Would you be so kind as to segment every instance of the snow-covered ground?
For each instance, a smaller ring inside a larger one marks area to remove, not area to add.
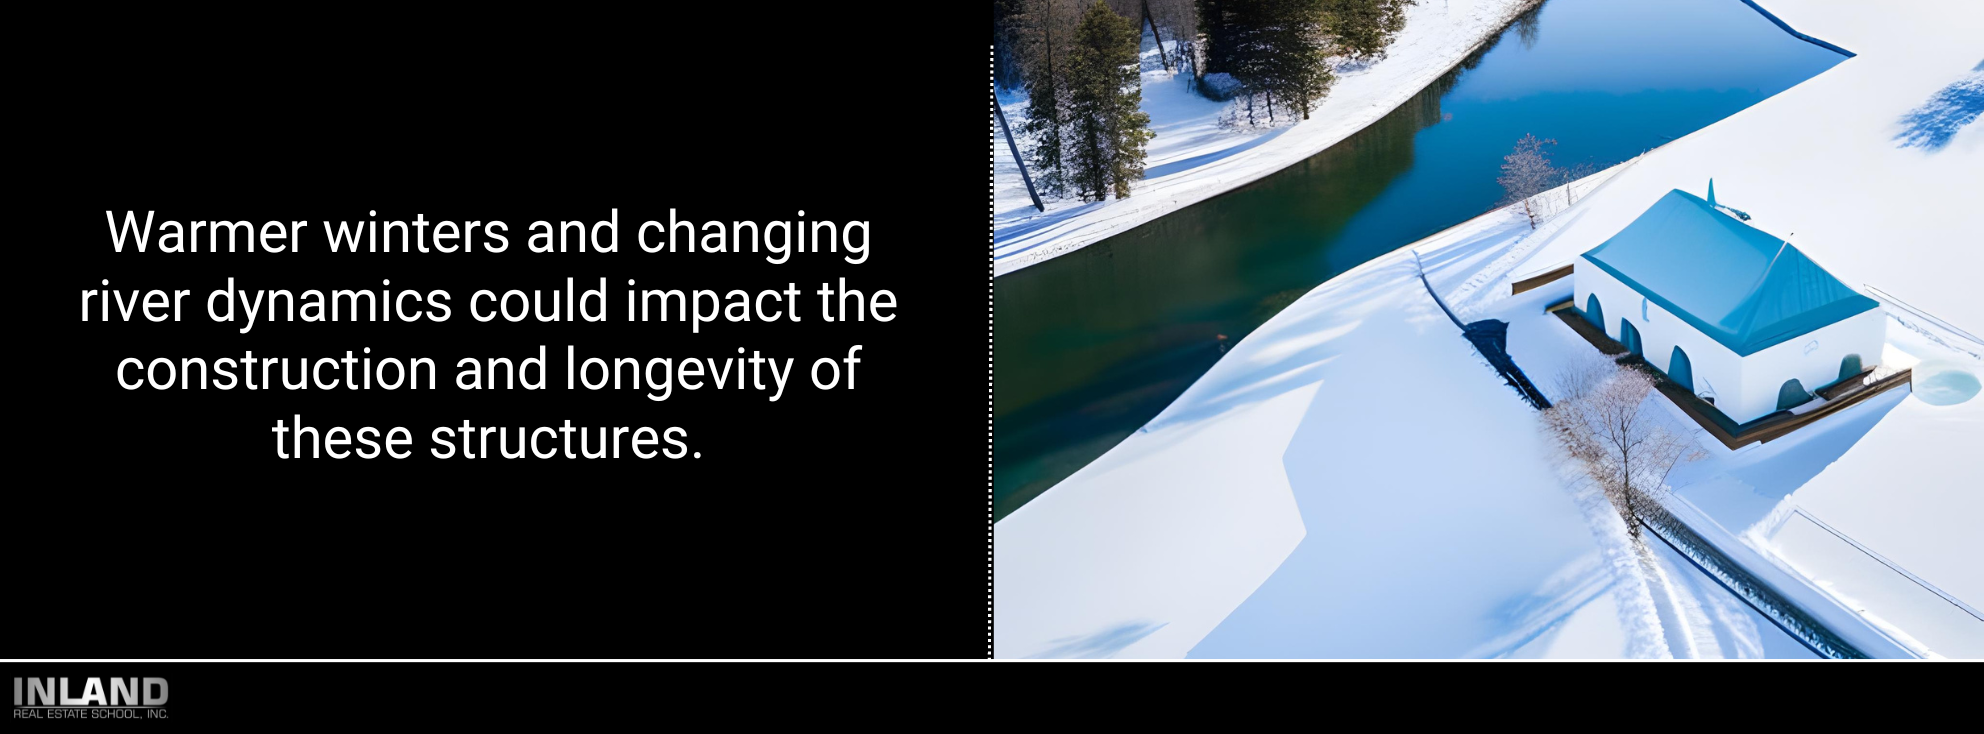
[[[1984,4],[1954,1],[1910,6],[1910,12],[1895,12],[1891,6],[1842,0],[1763,0],[1762,5],[1800,31],[1832,42],[1858,54],[1809,80],[1657,150],[1620,174],[1571,224],[1528,259],[1523,272],[1541,272],[1566,262],[1620,230],[1668,190],[1679,188],[1701,195],[1713,176],[1718,201],[1753,215],[1750,225],[1785,238],[1849,286],[1870,285],[1972,334],[1984,333],[1984,301],[1976,291],[1984,261],[1978,201],[1984,201],[1984,126],[1970,124],[1943,148],[1904,147],[1905,119],[1951,84],[1969,77],[1984,55]]]
[[[1527,610],[1573,611],[1611,585],[1560,572],[1570,567],[1596,568],[1597,545],[1576,506],[1547,472],[1535,432],[1494,431],[1492,426],[1526,420],[1528,409],[1502,386],[1419,285],[1412,255],[1403,251],[1375,260],[1313,291],[1246,338],[1146,428],[995,526],[995,653],[1002,657],[1061,656],[1180,657],[1207,640],[1210,654],[1237,657],[1460,656],[1499,639],[1518,645]],[[1458,239],[1504,239],[1518,221],[1501,213],[1449,234]],[[1577,596],[1554,607],[1533,599],[1546,588]],[[1475,553],[1482,546],[1503,548],[1513,561]],[[1238,608],[1249,623],[1220,625]]]
[[[1146,175],[1128,198],[1086,203],[1072,198],[1049,203],[1044,213],[1034,209],[997,122],[991,122],[993,253],[995,274],[1003,274],[1072,251],[1155,218],[1258,179],[1315,154],[1369,125],[1418,93],[1500,31],[1535,0],[1425,0],[1407,8],[1407,24],[1382,60],[1354,69],[1342,70],[1328,97],[1303,122],[1266,130],[1236,131],[1221,128],[1217,122],[1225,103],[1212,102],[1186,90],[1186,80],[1161,70],[1143,73],[1143,107],[1157,136],[1148,144]],[[1007,120],[1018,127],[1024,114],[1024,100],[1001,99]]]
[[[1765,545],[1737,535],[1764,522],[1778,502],[1838,458],[1907,395],[1906,389],[1882,394],[1769,444],[1754,444],[1732,451],[1702,430],[1674,404],[1657,393],[1649,394],[1643,410],[1675,432],[1694,436],[1705,458],[1678,466],[1669,478],[1673,493],[1664,499],[1671,511],[1722,556],[1743,566],[1840,638],[1866,654],[1884,657],[1922,656],[1882,625],[1855,616],[1814,582],[1771,555]],[[1669,645],[1676,657],[1724,657],[1751,649],[1752,640],[1780,652],[1787,646],[1775,635],[1743,636],[1744,626],[1730,617],[1704,614],[1702,600],[1716,596],[1703,589],[1722,587],[1710,577],[1694,571],[1661,540],[1649,538],[1648,545],[1667,560],[1647,570]],[[1571,279],[1565,278],[1518,296],[1497,300],[1481,315],[1508,321],[1508,349],[1512,357],[1545,392],[1555,399],[1555,376],[1573,359],[1588,359],[1596,353],[1586,341],[1543,307],[1572,297]],[[1505,254],[1522,252],[1520,244],[1507,248]],[[1531,238],[1549,236],[1548,227]],[[1600,505],[1596,512],[1611,512],[1609,506]],[[1770,626],[1760,614],[1752,620]]]
[[[1984,481],[1984,463],[1976,454],[1984,442],[1984,396],[1951,406],[1936,406],[1917,398],[1904,400],[1836,461],[1791,495],[1773,516],[1784,517],[1793,509],[1809,524],[1820,523],[1832,533],[1807,536],[1836,543],[1799,543],[1814,552],[1802,553],[1785,538],[1783,525],[1763,536],[1791,564],[1843,598],[1857,599],[1866,611],[1901,628],[1931,652],[1950,657],[1984,658],[1984,621],[1977,616],[1984,603]],[[1984,374],[1984,365],[1970,363],[1971,372]]]
[[[1436,291],[1455,293],[1476,273],[1519,246],[1529,232],[1521,214],[1499,210],[1364,265],[1312,291],[1254,332],[1146,428],[995,527],[995,654],[1007,657],[1671,657],[1745,657],[1795,647],[1758,618],[1695,586],[1677,568],[1671,579],[1643,579],[1622,522],[1595,491],[1570,489],[1550,459],[1531,411],[1476,354],[1418,281],[1420,259]],[[1504,303],[1510,310],[1540,312],[1542,303],[1526,297]],[[1560,353],[1582,344],[1566,330],[1561,341]]]
[[[1984,657],[1984,625],[1967,599],[1984,598],[1984,574],[1977,565],[1976,519],[1984,516],[1984,497],[1973,488],[1984,485],[1984,470],[1963,454],[1984,443],[1984,399],[1949,407],[1930,405],[1903,388],[1876,397],[1776,441],[1730,451],[1705,436],[1701,443],[1710,458],[1675,471],[1670,503],[1679,502],[1763,554],[1766,561],[1804,577],[1811,588],[1831,599],[1802,595],[1806,605],[1837,603],[1859,614],[1891,640],[1918,656]],[[1896,344],[1915,353],[1958,358],[1909,330],[1890,328],[1888,359],[1898,359]],[[1800,597],[1798,584],[1786,590]]]
[[[1983,376],[1984,299],[1976,294],[1983,269],[1984,125],[1969,124],[1946,136],[1917,135],[1925,116],[1948,128],[1950,89],[1977,83],[1984,42],[1984,5],[1955,3],[1924,5],[1902,14],[1843,0],[1771,0],[1765,6],[1790,26],[1858,54],[1815,78],[1637,160],[1569,216],[1561,229],[1512,268],[1511,279],[1553,269],[1603,241],[1672,187],[1700,193],[1713,175],[1719,200],[1753,215],[1750,225],[1789,239],[1844,282],[1873,294],[1890,313],[1887,362],[1947,364]],[[1974,454],[1984,443],[1984,398],[1941,407],[1899,390],[1850,409],[1782,440],[1730,452],[1708,441],[1710,460],[1676,473],[1674,494],[1864,618],[1919,655],[1984,657],[1984,563],[1984,534],[1976,529],[1984,513],[1984,469]],[[1508,290],[1501,283],[1481,290],[1490,304]],[[1945,136],[1940,147],[1921,142]]]
[[[1979,202],[1984,202],[1984,126],[1969,124],[1940,147],[1908,146],[1906,117],[1972,71],[1984,54],[1984,5],[1947,2],[1903,12],[1839,0],[1771,0],[1764,5],[1794,27],[1859,54],[1794,89],[1586,182],[1588,194],[1536,232],[1502,209],[1375,260],[1318,287],[1247,337],[1146,428],[995,526],[995,654],[1004,657],[1464,657],[1743,657],[1800,653],[1773,627],[1658,545],[1650,562],[1633,559],[1615,513],[1556,471],[1531,412],[1474,353],[1418,282],[1415,249],[1434,289],[1465,317],[1509,320],[1509,353],[1547,391],[1555,367],[1588,346],[1540,308],[1561,295],[1546,288],[1511,297],[1509,282],[1554,268],[1608,238],[1670,188],[1697,190],[1713,175],[1719,200],[1753,214],[1752,225],[1790,239],[1847,284],[1877,289],[1890,313],[1890,358],[1984,373],[1971,334],[1984,333]],[[1984,397],[1946,406],[1899,388],[1771,443],[1731,451],[1705,439],[1711,457],[1675,473],[1673,501],[1683,519],[1725,537],[1733,559],[1787,580],[1785,593],[1882,636],[1878,654],[1977,656],[1984,629],[1970,626],[1984,590],[1980,446],[1984,446]]]

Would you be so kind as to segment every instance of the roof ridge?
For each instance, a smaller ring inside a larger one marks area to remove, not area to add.
[[[1739,322],[1729,326],[1739,333],[1748,332],[1753,326],[1761,301],[1761,294],[1787,249],[1793,249],[1788,240],[1780,240],[1780,247],[1760,274],[1744,293],[1736,309],[1732,310],[1730,317],[1741,317]]]
[[[1705,199],[1679,189],[1669,191],[1618,232],[1583,254],[1586,260],[1739,355],[1746,355],[1879,305],[1848,286],[1786,238],[1764,230],[1708,205]]]

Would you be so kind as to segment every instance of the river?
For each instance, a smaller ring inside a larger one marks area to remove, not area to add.
[[[1845,57],[1796,39],[1738,0],[1669,0],[1658,3],[1621,3],[1610,0],[1549,0],[1484,50],[1388,115],[1333,147],[1260,180],[1079,250],[996,279],[994,334],[994,514],[1001,518],[1092,461],[1152,418],[1213,365],[1224,351],[1301,294],[1358,264],[1492,209],[1502,195],[1496,180],[1502,158],[1525,133],[1557,141],[1550,151],[1558,165],[1607,166],[1726,118],[1838,63]]]

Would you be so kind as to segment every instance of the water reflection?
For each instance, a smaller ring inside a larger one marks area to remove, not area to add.
[[[1488,210],[1502,195],[1494,176],[1511,143],[1526,133],[1560,140],[1554,155],[1560,165],[1618,161],[1712,123],[1837,63],[1842,57],[1791,37],[1735,0],[1696,0],[1640,5],[1588,0],[1553,0],[1380,121],[1331,148],[1255,183],[1158,219],[1082,250],[1001,277],[995,282],[994,514],[1003,516],[1106,451],[1163,409],[1231,345],[1315,285],[1375,257]]]

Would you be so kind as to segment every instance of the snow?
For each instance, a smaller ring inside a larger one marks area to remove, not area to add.
[[[1817,655],[1788,635],[1777,630],[1771,621],[1750,607],[1733,593],[1709,576],[1692,570],[1690,561],[1664,543],[1652,540],[1649,545],[1664,577],[1672,579],[1677,598],[1686,600],[1690,622],[1693,659],[1751,659],[1766,658],[1815,659]]]
[[[1129,198],[1085,203],[1072,198],[1050,203],[1045,213],[1034,210],[996,121],[992,122],[992,213],[994,272],[1003,274],[1076,250],[1142,223],[1258,179],[1319,152],[1372,123],[1415,95],[1500,31],[1534,0],[1430,0],[1408,7],[1406,25],[1383,59],[1354,69],[1340,69],[1333,90],[1305,121],[1268,130],[1229,131],[1217,123],[1225,103],[1209,101],[1185,89],[1185,80],[1160,70],[1143,73],[1143,107],[1157,136],[1148,143],[1145,179],[1135,185]],[[1007,121],[1018,127],[1026,106],[1022,98],[1000,99]]]
[[[1672,188],[1702,193],[1714,177],[1719,201],[1752,214],[1749,225],[1788,240],[1850,287],[1874,286],[1912,306],[1975,334],[1984,331],[1984,299],[1975,298],[1975,279],[1984,269],[1984,247],[1978,247],[1976,203],[1984,198],[1984,150],[1964,142],[1977,137],[1974,123],[1944,148],[1905,147],[1896,141],[1906,115],[1970,72],[1984,53],[1984,4],[1948,2],[1918,12],[1896,13],[1882,6],[1837,0],[1766,0],[1764,6],[1802,32],[1834,42],[1858,54],[1810,80],[1650,153],[1608,183],[1605,195],[1594,197],[1578,218],[1530,257],[1522,271],[1541,271],[1569,261],[1619,231]]]
[[[1309,537],[1265,583],[1190,653],[1195,657],[1452,657],[1498,653],[1481,649],[1483,642],[1554,612],[1550,574],[1598,550],[1584,517],[1539,460],[1545,448],[1535,431],[1495,432],[1494,426],[1529,425],[1534,415],[1480,361],[1428,297],[1410,290],[1413,265],[1404,259],[1371,278],[1397,278],[1394,297],[1358,299],[1372,309],[1355,314],[1326,296],[1304,299],[1280,326],[1311,338],[1269,343],[1233,359],[1246,376],[1202,381],[1204,400],[1215,403],[1262,388],[1247,363],[1299,363],[1314,356],[1321,385],[1282,457]],[[1179,410],[1159,416],[1156,423],[1189,420],[1196,407],[1189,395]]]
[[[1965,78],[1946,87],[1922,106],[1915,109],[1903,118],[1904,130],[1896,136],[1905,147],[1941,148],[1947,145],[1959,131],[1978,118],[1980,112],[1984,112],[1984,68],[1979,68]]]
[[[1649,561],[1632,557],[1616,514],[1561,473],[1538,434],[1534,415],[1473,351],[1419,284],[1414,249],[1434,290],[1464,317],[1508,320],[1509,353],[1547,393],[1555,367],[1591,348],[1541,307],[1569,294],[1569,279],[1513,297],[1507,283],[1558,266],[1610,237],[1667,190],[1717,183],[1718,199],[1752,213],[1751,225],[1788,238],[1842,281],[1880,300],[1889,317],[1883,364],[1984,375],[1984,303],[1974,295],[1984,253],[1977,245],[1976,203],[1984,200],[1984,143],[1971,123],[1940,148],[1898,145],[1902,117],[1977,66],[1984,6],[1949,3],[1907,15],[1837,0],[1768,0],[1769,9],[1794,27],[1859,54],[1810,81],[1588,181],[1578,204],[1532,233],[1509,209],[1489,213],[1325,282],[1248,336],[1147,427],[995,526],[995,654],[1002,657],[1745,657],[1805,654],[1772,625],[1656,541]],[[1707,458],[1674,472],[1670,505],[1679,520],[1855,645],[1878,656],[1978,656],[1984,629],[1969,624],[1984,597],[1984,518],[1983,396],[1940,406],[1898,387],[1769,443],[1730,450],[1699,434]],[[1083,213],[1044,227],[1087,231]],[[1298,125],[1232,160],[1285,143]]]
[[[1698,571],[1636,554],[1617,514],[1597,490],[1574,481],[1550,456],[1531,409],[1480,359],[1419,283],[1416,259],[1443,298],[1465,291],[1531,236],[1520,213],[1501,209],[1368,263],[1317,288],[1243,340],[1169,408],[1115,449],[995,525],[995,654],[1002,657],[1533,657],[1620,658],[1806,656],[1804,649]],[[1545,288],[1497,303],[1485,316],[1511,319],[1509,345],[1518,362],[1558,363],[1591,347],[1541,309],[1559,296]]]
[[[1292,433],[1315,389],[1285,392],[1232,413],[1229,419],[1133,437],[1051,491],[1008,516],[994,526],[995,654],[999,657],[1180,657],[1258,586],[1305,536],[1280,459],[1282,447],[1258,440],[1258,436]],[[1140,637],[1121,634],[1123,629],[1146,630]]]
[[[1789,515],[1777,528],[1761,536],[1761,544],[1857,612],[1916,643],[1925,652],[1948,657],[1984,658],[1984,620],[1909,574],[1861,548],[1802,510]]]
[[[1596,490],[1573,482],[1548,454],[1531,411],[1472,350],[1418,281],[1417,261],[1444,300],[1463,300],[1550,226],[1531,234],[1521,214],[1502,208],[1370,262],[1313,290],[1249,336],[1144,429],[995,526],[995,654],[1002,657],[1627,657],[1805,655],[1802,648],[1699,573],[1671,565],[1649,582],[1617,514]],[[1474,316],[1510,320],[1509,349],[1519,363],[1559,364],[1591,347],[1541,309],[1562,296],[1544,288],[1478,308]],[[1598,191],[1614,169],[1574,183],[1582,191]]]
[[[1860,601],[1869,610],[1923,643],[1930,651],[1947,656],[1984,657],[1984,622],[1973,616],[1984,600],[1984,534],[1977,530],[1984,513],[1984,469],[1975,454],[1984,443],[1984,400],[1974,399],[1957,405],[1937,406],[1909,396],[1829,466],[1787,498],[1784,513],[1796,509],[1852,540],[1832,546],[1783,540],[1781,528],[1765,537],[1779,555],[1810,578],[1831,582],[1835,594]],[[1890,565],[1898,574],[1914,578],[1915,583],[1900,584],[1882,569]],[[1848,545],[1858,545],[1866,553],[1851,553]],[[1869,566],[1870,556],[1885,563]],[[1909,626],[1912,619],[1928,627]]]
[[[1663,657],[1692,658],[1815,657],[1811,652],[1713,579],[1694,569],[1687,560],[1650,535],[1645,537],[1652,557],[1641,559],[1628,542],[1624,526],[1613,507],[1593,488],[1567,477],[1592,529],[1615,563],[1613,575],[1622,590],[1637,587],[1636,593],[1620,595],[1620,606],[1632,605],[1633,611],[1619,616],[1619,633],[1640,637],[1622,653],[1572,655],[1578,657]],[[1587,342],[1544,308],[1571,296],[1571,281],[1566,278],[1514,297],[1507,297],[1480,307],[1477,316],[1508,320],[1508,349],[1512,357],[1551,399],[1559,398],[1555,376],[1574,359],[1589,359],[1597,354]],[[1684,433],[1696,430],[1692,421],[1657,393],[1648,395],[1646,410],[1666,411],[1670,427]],[[1728,451],[1704,434],[1701,438],[1717,450]],[[1549,236],[1547,225],[1529,238]],[[1593,177],[1601,181],[1617,171],[1605,171]],[[1522,250],[1518,240],[1503,253]]]
[[[1902,15],[1840,0],[1773,0],[1767,7],[1798,30],[1847,48],[1858,55],[1777,96],[1638,159],[1589,197],[1490,292],[1512,280],[1556,267],[1610,237],[1671,188],[1699,190],[1714,176],[1718,199],[1753,214],[1751,225],[1790,240],[1839,279],[1880,299],[1890,316],[1884,370],[1921,361],[1927,387],[1919,396],[1898,389],[1770,444],[1731,451],[1704,440],[1712,459],[1675,473],[1675,496],[1741,536],[1916,653],[1979,655],[1984,625],[1968,612],[1984,601],[1984,533],[1975,530],[1984,513],[1983,476],[1973,454],[1984,441],[1984,400],[1933,406],[1962,393],[1970,376],[1983,374],[1974,337],[1984,325],[1984,301],[1974,294],[1984,263],[1975,204],[1984,200],[1984,151],[1973,123],[1948,136],[1950,89],[1974,82],[1984,27],[1984,5],[1948,3]],[[1925,108],[1937,110],[1945,145],[1924,145],[1914,133]],[[1819,535],[1788,518],[1814,518],[1838,532]],[[1961,373],[1937,378],[1931,371],[1954,363]]]
[[[1412,253],[1401,249],[1320,286],[1250,335],[1142,431],[995,526],[995,654],[1000,656],[1231,657],[1479,657],[1538,654],[1666,657],[1646,589],[1619,575],[1619,551],[1595,532],[1587,511],[1554,473],[1531,411],[1476,354],[1420,285]],[[1442,265],[1482,263],[1527,229],[1520,215],[1500,209],[1419,244],[1437,284],[1452,278]],[[1575,633],[1552,631],[1569,618],[1578,620]],[[1098,637],[1120,644],[1080,644]]]
[[[1510,659],[1548,659],[1555,658],[1588,659],[1615,657],[1626,643],[1615,621],[1619,611],[1610,595],[1597,595],[1587,605],[1576,609],[1559,624],[1552,625],[1532,639],[1503,657]]]

